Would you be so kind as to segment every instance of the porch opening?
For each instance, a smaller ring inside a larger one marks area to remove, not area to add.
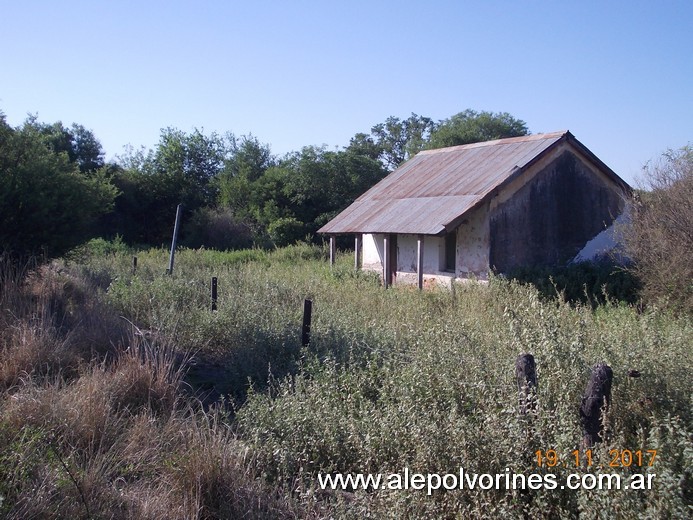
[[[444,267],[444,271],[449,272],[456,272],[456,255],[457,235],[456,231],[448,233],[445,237],[445,248]]]

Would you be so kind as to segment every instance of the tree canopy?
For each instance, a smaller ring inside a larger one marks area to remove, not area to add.
[[[432,149],[525,135],[529,133],[526,123],[506,113],[480,112],[468,109],[447,119],[435,122],[430,118],[412,113],[407,120],[389,116],[385,122],[373,125],[370,134],[358,133],[352,138],[348,148],[356,153],[379,159],[390,172],[402,163],[424,149]]]
[[[91,131],[78,124],[42,123],[33,115],[19,128],[10,128],[2,117],[2,176],[3,242],[5,249],[57,255],[95,232],[109,239],[118,235],[131,244],[160,245],[169,241],[177,204],[184,205],[182,243],[218,248],[281,245],[305,239],[320,240],[314,235],[318,229],[396,167],[423,149],[527,134],[527,124],[505,113],[477,112],[468,109],[440,122],[414,113],[403,119],[393,116],[371,127],[370,133],[357,133],[342,149],[309,146],[277,158],[269,146],[253,135],[207,134],[196,128],[191,133],[169,127],[161,130],[158,143],[151,149],[130,149],[107,165],[99,142]]]
[[[92,150],[88,153],[77,144],[76,133],[67,130],[59,123],[47,127],[30,118],[20,127],[14,128],[7,124],[4,115],[0,114],[0,246],[5,254],[21,258],[37,255],[50,258],[61,255],[96,232],[97,219],[112,208],[116,190],[107,178],[101,167],[86,160],[102,157],[100,146],[95,139],[91,142]],[[80,127],[83,136],[91,134]]]
[[[478,112],[468,109],[440,122],[432,132],[426,148],[431,149],[467,144],[504,138],[523,136],[528,134],[528,129],[525,122],[515,118],[507,113]]]

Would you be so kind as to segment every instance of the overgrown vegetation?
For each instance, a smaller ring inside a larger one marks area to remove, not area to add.
[[[508,114],[466,111],[439,122],[414,114],[403,120],[393,117],[356,136],[341,151],[311,146],[277,159],[257,138],[163,129],[156,149],[131,151],[113,164],[105,164],[99,140],[81,125],[44,124],[31,117],[20,127],[11,128],[0,111],[0,516],[8,518],[457,518],[601,518],[605,510],[624,518],[682,518],[690,516],[693,500],[693,434],[690,373],[693,368],[692,280],[693,178],[690,146],[669,153],[646,170],[646,188],[634,202],[624,236],[633,263],[627,271],[607,262],[519,272],[482,284],[454,284],[451,289],[381,288],[377,274],[354,271],[346,255],[330,270],[324,249],[312,243],[317,229],[388,172],[421,149],[527,134],[527,125]],[[656,474],[654,490],[521,490],[390,491],[382,489],[347,492],[318,489],[319,473],[448,473],[533,474],[605,471],[611,450],[658,450],[654,466],[624,465],[607,469],[625,477],[637,473]],[[612,405],[604,413],[604,440],[593,452],[593,467],[537,467],[535,451],[555,450],[569,466],[582,437],[578,408],[592,366],[606,361],[614,371]],[[537,360],[539,381],[531,413],[520,414],[513,371],[516,355],[531,351]],[[168,253],[162,249],[133,249],[168,241],[174,208],[181,202],[187,211],[181,244],[195,249],[179,250],[174,276],[165,276]],[[299,342],[303,299],[312,298],[315,311],[310,346]],[[210,277],[218,278],[218,311],[210,311]]]
[[[528,268],[514,270],[506,275],[508,279],[513,279],[523,283],[531,283],[539,292],[543,298],[550,300],[558,297],[568,302],[586,304],[594,308],[608,302],[622,302],[630,304],[637,304],[640,300],[641,283],[635,274],[624,266],[607,258],[602,258],[593,262],[587,261],[556,267]]]
[[[644,190],[639,193],[631,207],[630,228],[625,231],[626,246],[634,261],[633,271],[642,281],[645,300],[693,313],[693,259],[691,253],[693,249],[693,147],[689,145],[678,150],[669,150],[656,161],[647,165],[644,170]]]
[[[89,278],[55,265],[26,273],[5,263],[0,270],[0,303],[2,307],[0,357],[0,517],[5,518],[293,518],[305,516],[306,511],[291,499],[259,481],[251,450],[232,433],[224,412],[218,408],[206,411],[183,395],[183,377],[186,365],[185,353],[159,335],[143,331],[118,316]]]
[[[354,272],[347,255],[330,271],[321,248],[304,244],[271,252],[252,250],[233,253],[199,250],[180,250],[173,276],[165,276],[166,250],[139,251],[137,272],[133,273],[131,252],[107,249],[102,242],[63,262],[30,273],[3,270],[0,393],[0,510],[5,517],[224,518],[238,517],[295,518],[427,517],[592,518],[611,510],[623,518],[683,518],[690,514],[693,458],[690,372],[693,367],[693,325],[688,317],[650,306],[643,311],[615,301],[593,306],[542,298],[534,287],[504,280],[419,292],[409,287],[382,288],[369,274]],[[478,473],[585,473],[587,468],[537,468],[534,451],[554,449],[567,461],[582,439],[578,408],[592,365],[603,360],[613,368],[614,378],[606,439],[594,452],[594,464],[609,463],[608,449],[659,450],[654,467],[613,467],[616,474],[655,473],[655,490],[434,491],[324,491],[317,488],[318,472],[457,472],[459,468]],[[513,362],[520,352],[532,352],[537,360],[538,384],[536,413],[519,415]],[[311,296],[314,310],[311,345],[300,346],[302,300]],[[209,279],[219,278],[218,311],[209,310]],[[208,404],[221,395],[232,407],[201,407],[192,392]]]

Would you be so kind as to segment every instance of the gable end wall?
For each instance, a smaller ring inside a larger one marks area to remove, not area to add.
[[[490,266],[498,272],[507,272],[515,268],[564,264],[574,257],[584,244],[607,227],[622,210],[624,201],[620,190],[603,175],[569,148],[563,148],[547,162],[543,161],[523,175],[523,179],[506,187],[491,206],[489,217],[490,229]]]

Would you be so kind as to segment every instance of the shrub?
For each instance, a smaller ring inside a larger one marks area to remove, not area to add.
[[[267,231],[272,242],[278,247],[282,247],[296,242],[306,235],[306,225],[293,217],[283,217],[275,220],[269,224]]]
[[[201,208],[194,213],[190,222],[183,226],[183,244],[189,247],[196,248],[204,246],[204,248],[222,250],[250,248],[253,244],[253,233],[251,228],[236,217],[230,209],[221,209]]]
[[[693,147],[689,145],[678,150],[668,150],[657,162],[648,164],[644,169],[644,182],[646,190],[638,193],[631,203],[631,222],[625,233],[626,248],[634,261],[633,272],[639,277],[643,286],[643,295],[648,302],[659,302],[689,312],[693,311],[693,262],[690,255],[693,250]]]
[[[606,257],[594,262],[583,262],[557,267],[525,268],[517,269],[507,274],[507,278],[517,280],[523,283],[531,283],[538,289],[543,298],[550,299],[560,297],[571,303],[583,303],[596,307],[609,301],[617,301],[633,304],[639,300],[640,283],[637,277],[630,271],[623,266],[613,262]]]
[[[120,254],[126,254],[130,252],[130,248],[124,243],[120,235],[116,235],[113,240],[107,240],[103,238],[97,238],[93,239],[77,250],[84,249],[87,254],[104,256],[109,254],[113,255]]]

